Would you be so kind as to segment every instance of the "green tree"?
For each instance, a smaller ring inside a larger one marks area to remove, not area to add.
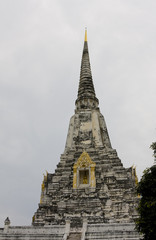
[[[154,156],[156,162],[156,142],[153,142],[150,147],[154,152],[153,156]]]
[[[139,217],[136,221],[136,226],[139,232],[142,233],[145,240],[156,240],[156,165],[153,165],[152,167],[145,170],[141,179],[138,185],[137,190],[138,193],[141,197],[138,209]],[[152,148],[154,152],[154,157],[156,153],[156,143],[152,143],[151,148]]]

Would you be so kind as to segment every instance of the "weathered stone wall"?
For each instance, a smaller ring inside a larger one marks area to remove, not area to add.
[[[64,235],[65,230],[65,226],[47,226],[41,227],[29,226],[15,227],[11,227],[9,226],[8,228],[0,229],[0,240],[40,240],[49,240],[53,239],[54,240],[62,240]]]
[[[41,227],[30,226],[20,227],[14,227],[10,226],[6,229],[7,228],[1,228],[0,231],[0,240],[55,240],[67,240],[69,239],[76,240],[76,236],[78,240],[88,240],[92,239],[101,240],[106,240],[111,239],[113,240],[118,239],[123,240],[127,239],[132,240],[137,240],[141,239],[141,236],[137,233],[135,229],[135,225],[133,223],[127,224],[91,224],[87,225],[87,223],[81,228],[72,228],[72,225],[69,223],[68,227],[63,226],[59,225],[52,226],[52,225]]]
[[[105,121],[103,116],[98,109],[91,110],[87,109],[89,110],[80,110],[72,117],[70,121],[65,150],[65,152],[68,152],[68,150],[75,149],[76,147],[80,147],[88,149],[90,147],[95,147],[111,148],[111,145]]]
[[[137,240],[141,239],[141,237],[135,229],[135,225],[132,223],[130,224],[104,224],[88,225],[88,226],[85,238],[87,240],[93,239],[100,240],[106,240],[110,239],[115,240],[113,239],[128,240]]]

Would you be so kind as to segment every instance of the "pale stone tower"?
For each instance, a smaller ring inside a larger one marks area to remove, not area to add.
[[[138,198],[135,190],[137,179],[136,173],[134,167],[124,168],[117,154],[116,150],[112,148],[104,118],[100,112],[98,99],[96,97],[92,77],[89,58],[87,38],[87,31],[85,35],[84,47],[82,57],[79,87],[77,99],[75,103],[75,113],[71,118],[69,126],[65,148],[54,174],[47,173],[43,181],[41,191],[41,197],[39,206],[33,217],[32,226],[20,227],[14,227],[10,226],[10,220],[6,218],[4,229],[0,229],[0,240],[20,240],[27,239],[32,240],[36,239],[41,240],[56,240],[60,239],[67,240],[85,240],[94,239],[98,240],[119,239],[139,240],[140,238],[134,227],[134,220],[137,216],[136,209],[138,202]]]
[[[135,189],[136,183],[136,176],[134,168],[125,169],[117,155],[117,151],[112,148],[104,118],[100,111],[98,106],[99,102],[96,96],[93,83],[89,58],[87,38],[87,32],[85,32],[85,38],[81,66],[80,79],[77,99],[75,104],[76,106],[75,113],[71,118],[64,152],[61,156],[61,159],[54,174],[47,173],[44,179],[42,186],[41,200],[38,209],[33,218],[33,226],[49,224],[65,224],[66,219],[70,219],[72,226],[82,226],[83,220],[86,217],[89,224],[94,223],[132,223],[136,215],[136,209],[137,197]]]

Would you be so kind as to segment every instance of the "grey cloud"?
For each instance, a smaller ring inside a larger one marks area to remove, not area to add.
[[[40,187],[45,169],[53,173],[64,148],[69,120],[74,111],[74,104],[77,94],[80,65],[84,35],[84,28],[88,26],[88,36],[91,65],[96,93],[99,99],[101,111],[105,117],[112,144],[117,151],[125,167],[129,167],[134,163],[137,167],[139,179],[144,169],[152,165],[153,161],[152,152],[149,148],[150,142],[155,141],[156,121],[155,107],[156,97],[155,91],[156,87],[155,75],[156,55],[155,10],[156,4],[154,0],[149,2],[141,0],[129,1],[118,0],[78,1],[69,0],[65,1],[37,0],[26,1],[16,0],[6,0],[0,2],[0,53],[0,110],[1,114],[0,123],[0,187],[1,191],[0,206],[0,225],[3,226],[4,219],[9,216],[13,225],[21,225],[30,224],[40,198]]]

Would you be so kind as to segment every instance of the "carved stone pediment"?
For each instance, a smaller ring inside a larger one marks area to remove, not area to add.
[[[88,153],[84,151],[81,155],[78,160],[74,165],[74,167],[83,168],[90,167],[88,166],[94,165],[94,168],[96,164],[92,161]]]

